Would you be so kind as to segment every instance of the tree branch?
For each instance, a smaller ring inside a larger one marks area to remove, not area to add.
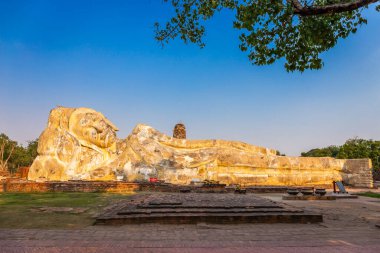
[[[0,148],[0,161],[3,161],[4,157],[5,143],[6,142],[3,142]]]
[[[380,0],[356,0],[352,2],[334,4],[322,6],[302,6],[299,0],[291,0],[291,2],[294,8],[294,14],[296,14],[302,16],[312,16],[319,15],[332,14],[346,12],[356,10],[360,8],[376,2],[380,1]]]
[[[14,150],[15,146],[16,145],[12,145],[12,147],[7,159],[6,158],[5,165],[6,167],[8,162],[8,161],[10,158]]]
[[[179,24],[176,25],[176,26],[171,29],[171,30],[161,37],[156,36],[156,38],[157,40],[163,42],[161,43],[165,42],[166,39],[170,38],[175,31],[179,28]]]

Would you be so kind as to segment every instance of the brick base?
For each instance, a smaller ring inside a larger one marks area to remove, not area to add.
[[[103,192],[124,193],[128,193],[138,191],[140,190],[140,186],[136,183],[132,183],[111,181],[79,181],[57,182],[50,181],[48,182],[37,182],[22,180],[7,180],[3,182],[2,187],[3,192]]]
[[[185,189],[192,192],[203,193],[221,193],[234,192],[235,188],[231,187],[226,187],[222,185],[206,186],[199,187],[188,185],[177,185],[165,183],[136,183],[112,181],[65,181],[67,182],[58,181],[36,182],[13,178],[10,178],[5,180],[0,181],[0,192],[78,192],[101,192],[124,193],[128,193],[140,191],[149,192],[179,192]],[[269,186],[265,187],[261,186],[255,187],[247,187],[246,189],[247,193],[282,193],[287,191],[288,187]],[[324,188],[332,188],[327,186]]]

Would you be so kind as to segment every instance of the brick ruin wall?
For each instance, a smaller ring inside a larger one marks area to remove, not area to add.
[[[373,188],[373,186],[372,163],[370,159],[347,159],[344,168],[343,166],[343,171],[344,173],[342,177],[343,182],[350,186],[368,188]]]
[[[140,187],[138,183],[133,183],[110,181],[79,181],[75,182],[71,181],[65,182],[56,182],[52,181],[48,182],[38,182],[22,180],[12,179],[7,179],[2,182],[2,187],[0,187],[0,192],[101,192],[124,193],[129,193],[133,192],[140,191]]]

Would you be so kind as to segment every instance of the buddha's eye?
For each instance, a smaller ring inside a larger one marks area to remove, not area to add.
[[[96,139],[97,133],[96,129],[92,128],[90,131],[91,137],[94,139]]]
[[[101,122],[100,120],[100,127],[103,129],[107,128],[107,124],[102,120]]]
[[[80,125],[83,126],[85,126],[87,124],[87,120],[84,118],[83,117],[80,121]]]

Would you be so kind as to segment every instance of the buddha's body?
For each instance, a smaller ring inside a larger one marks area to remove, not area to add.
[[[251,185],[322,185],[329,184],[334,180],[358,181],[358,175],[353,175],[350,161],[330,158],[314,158],[277,156],[275,150],[268,149],[239,142],[215,140],[191,140],[171,138],[146,125],[137,125],[131,134],[124,140],[116,139],[117,128],[99,112],[85,108],[67,108],[59,107],[51,111],[48,126],[42,134],[40,138],[38,150],[39,155],[33,163],[28,176],[29,180],[55,180],[62,181],[74,179],[89,180],[114,180],[119,176],[129,181],[143,180],[154,176],[167,182],[178,183],[188,183],[194,179],[206,179],[215,180],[229,184],[236,183]],[[370,167],[370,160],[360,160],[362,168]]]

